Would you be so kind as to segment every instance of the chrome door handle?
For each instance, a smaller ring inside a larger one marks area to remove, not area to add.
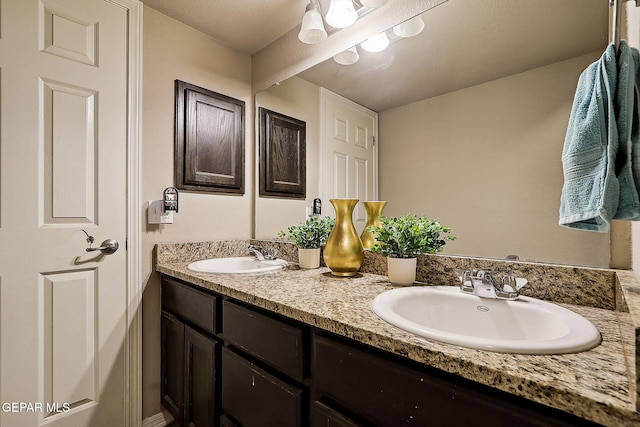
[[[96,251],[100,251],[104,254],[112,254],[117,251],[119,247],[119,243],[114,239],[107,239],[101,243],[100,247],[91,248],[93,247],[86,248],[86,251],[89,252]]]

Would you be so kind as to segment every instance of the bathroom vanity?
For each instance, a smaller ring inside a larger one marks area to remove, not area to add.
[[[635,339],[632,315],[623,311],[563,304],[592,321],[602,334],[603,343],[590,351],[573,354],[541,356],[494,353],[430,341],[389,325],[371,311],[373,297],[393,287],[382,274],[362,273],[353,278],[334,278],[326,268],[303,270],[293,267],[279,272],[260,275],[232,275],[195,273],[187,269],[188,263],[203,256],[197,253],[163,256],[166,247],[158,251],[156,270],[162,274],[162,401],[180,425],[263,426],[413,426],[436,425],[538,426],[611,425],[640,425],[636,409],[635,362]],[[633,280],[630,274],[621,272],[626,280]]]

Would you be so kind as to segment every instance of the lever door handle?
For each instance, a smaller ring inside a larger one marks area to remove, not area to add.
[[[101,243],[101,245],[102,246],[93,248],[93,247],[86,248],[86,251],[89,252],[96,251],[100,251],[104,254],[112,254],[117,251],[119,247],[119,243],[114,239],[107,239]]]

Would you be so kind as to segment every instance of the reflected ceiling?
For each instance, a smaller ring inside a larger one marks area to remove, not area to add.
[[[368,53],[359,48],[360,62],[350,66],[343,66],[330,59],[300,74],[301,78],[340,94],[375,111],[382,111],[419,100],[425,99],[595,51],[604,50],[608,40],[608,2],[601,0],[451,0],[422,14],[426,27],[420,35],[410,39],[396,39],[384,52]]]

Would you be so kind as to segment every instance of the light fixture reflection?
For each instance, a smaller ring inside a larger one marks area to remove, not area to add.
[[[334,61],[342,65],[351,65],[355,63],[359,60],[359,55],[355,46],[344,51],[339,53],[333,57]]]
[[[387,0],[360,0],[360,2],[363,6],[371,8],[375,8],[380,7],[387,3]]]
[[[352,0],[331,0],[330,6],[325,18],[327,23],[334,28],[344,28],[350,26],[357,20],[358,16],[353,4]]]
[[[315,44],[327,39],[327,34],[323,22],[322,17],[316,5],[311,1],[307,6],[304,14],[300,31],[298,35],[299,40],[308,44]]]
[[[406,38],[415,36],[421,33],[426,25],[420,16],[416,16],[394,27],[393,30],[394,34],[400,37]]]
[[[385,49],[389,44],[389,40],[386,33],[380,33],[369,38],[360,44],[363,49],[368,52],[379,52]]]

